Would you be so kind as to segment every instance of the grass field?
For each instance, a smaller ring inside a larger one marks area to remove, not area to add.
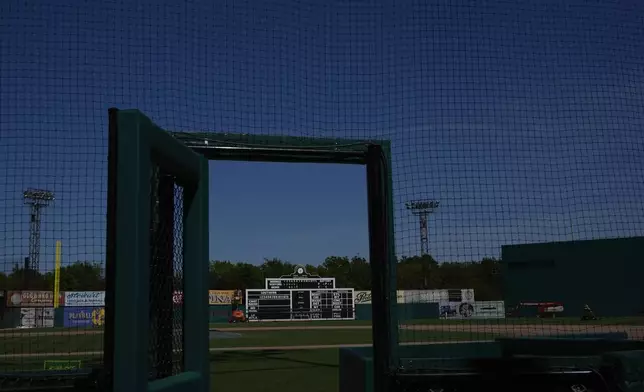
[[[369,321],[324,321],[320,322],[278,322],[235,324],[213,324],[210,328],[240,335],[233,339],[214,339],[210,341],[212,390],[219,391],[235,388],[242,382],[245,390],[256,390],[290,392],[305,390],[309,392],[337,390],[339,373],[338,366],[338,345],[371,345],[371,330]],[[399,337],[402,343],[489,340],[499,336],[531,336],[542,333],[571,333],[625,331],[640,339],[644,337],[644,318],[607,319],[581,323],[578,319],[557,319],[451,320],[416,320],[401,326]],[[81,359],[84,368],[100,364],[103,342],[103,335],[101,329],[51,329],[9,330],[0,331],[0,372],[43,370],[44,360],[67,359]],[[309,346],[326,346],[313,349]]]
[[[307,329],[289,328],[285,330],[235,330],[240,336],[234,339],[214,339],[210,341],[212,390],[220,391],[235,387],[243,379],[244,390],[255,390],[293,392],[305,391],[337,391],[339,373],[338,366],[338,348],[306,349],[289,350],[300,346],[354,345],[371,345],[371,329],[367,326],[349,329],[336,326],[340,329]],[[0,347],[0,372],[33,371],[43,370],[44,360],[73,359],[81,360],[83,367],[100,366],[102,347],[102,334],[97,331],[74,331],[82,334],[73,335],[68,331],[42,331],[27,333],[20,331],[21,335],[4,333]],[[419,331],[408,337],[414,341],[422,340],[427,342],[472,340],[476,335],[466,332]],[[493,338],[492,334],[478,335],[478,338]]]
[[[240,333],[238,338],[230,339],[214,339],[210,341],[210,347],[214,349],[258,347],[274,347],[320,345],[362,344],[368,345],[372,341],[370,328],[354,329],[338,329],[322,330],[314,329],[302,330],[293,328],[292,330],[251,330]],[[21,356],[48,353],[62,355],[78,352],[95,352],[103,350],[103,335],[99,333],[83,334],[74,334],[60,332],[55,334],[43,335],[39,333],[18,335],[14,336],[8,335],[3,336],[0,346],[0,357],[17,357]],[[408,342],[415,341],[429,342],[444,341],[480,340],[493,338],[494,334],[490,333],[427,331],[414,331],[413,334],[403,334],[401,340]]]
[[[317,349],[315,350],[297,350],[293,351],[277,350],[229,351],[213,353],[210,359],[211,391],[218,392],[240,389],[244,391],[289,392],[333,392],[338,390],[339,369],[338,362],[338,349]],[[27,368],[35,370],[43,369],[43,359],[26,358],[20,361],[12,360],[0,360],[0,368],[5,372],[22,370]],[[84,366],[100,365],[100,358],[94,357],[80,357]]]
[[[581,322],[578,318],[564,317],[547,319],[533,318],[476,319],[464,320],[453,319],[449,320],[433,318],[427,319],[399,320],[399,324],[412,325],[528,325],[607,325],[639,325],[644,326],[644,317],[619,317],[605,318],[598,320]],[[211,323],[209,328],[215,328],[219,329],[228,328],[252,328],[272,326],[277,326],[281,328],[292,327],[297,328],[301,328],[309,326],[371,326],[371,320],[342,320],[340,321],[308,321],[276,322],[230,323]],[[16,329],[0,330],[0,337],[6,334],[12,334],[18,331],[27,333],[61,331],[70,331],[70,328],[34,328],[29,330],[24,329],[20,330]],[[96,331],[100,331],[102,328],[88,327],[87,330]],[[72,330],[83,330],[83,328],[75,328]]]

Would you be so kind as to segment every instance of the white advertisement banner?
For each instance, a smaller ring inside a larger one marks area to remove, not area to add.
[[[503,301],[489,301],[467,302],[439,301],[439,314],[441,318],[448,319],[486,319],[505,318],[505,310]]]
[[[372,304],[372,295],[371,291],[354,291],[355,297],[355,304]],[[403,290],[397,290],[397,303],[405,303],[405,295]]]
[[[505,318],[505,310],[504,301],[479,301],[473,303],[474,307],[474,311],[472,317],[478,319],[498,319]]]
[[[36,317],[35,313],[36,309],[34,308],[20,308],[20,321],[19,328],[36,328]]]
[[[78,291],[76,292],[65,292],[64,299],[64,306],[69,307],[101,307],[105,306],[105,291]]]
[[[433,303],[450,302],[449,297],[449,292],[454,291],[459,295],[455,295],[459,301],[450,301],[453,302],[466,302],[470,303],[474,302],[474,289],[460,289],[454,290],[438,289],[436,290],[397,290],[397,303],[402,304],[427,303]],[[355,304],[371,304],[372,300],[372,296],[371,291],[355,291]]]
[[[356,305],[361,304],[371,304],[371,298],[372,300],[371,291],[354,291],[354,302]]]
[[[35,309],[36,323],[37,328],[54,328],[54,307],[50,308],[41,308]]]
[[[397,290],[397,303],[401,304],[404,303],[405,303],[405,297],[404,290]]]

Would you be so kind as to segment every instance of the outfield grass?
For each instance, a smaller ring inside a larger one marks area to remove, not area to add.
[[[337,348],[288,350],[284,349],[258,349],[258,347],[275,347],[355,344],[368,345],[372,342],[370,321],[311,321],[307,322],[273,322],[234,324],[212,324],[213,328],[225,330],[235,326],[241,336],[233,339],[212,339],[209,346],[214,350],[210,356],[211,391],[219,391],[231,389],[260,390],[268,392],[328,392],[337,391],[339,375]],[[0,372],[36,371],[43,370],[44,360],[81,360],[84,369],[101,365],[102,358],[101,354],[85,356],[72,354],[79,352],[103,352],[103,335],[99,329],[94,334],[72,335],[74,329],[10,330],[0,331]],[[491,333],[468,331],[468,325],[531,325],[558,324],[563,325],[582,324],[578,319],[568,318],[552,319],[451,320],[430,319],[402,322],[406,324],[431,325],[463,325],[462,331],[453,332],[442,331],[400,330],[399,334],[401,342],[424,342],[488,340],[497,337]],[[591,325],[644,325],[644,318],[613,318],[582,323]],[[289,330],[252,330],[253,327],[287,327]],[[27,353],[36,354],[35,357],[18,357],[6,358],[1,356]],[[339,329],[306,329],[307,326],[321,326],[336,327]],[[366,326],[358,329],[342,329],[343,326]],[[45,335],[37,333],[53,331],[58,333]],[[249,348],[245,351],[232,351],[236,348]]]
[[[338,390],[339,370],[339,358],[338,349],[321,349],[317,350],[304,350],[292,351],[268,350],[228,352],[215,352],[210,357],[211,391],[219,392],[232,390],[278,392],[332,392]],[[0,372],[6,372],[30,370],[43,370],[44,359],[26,358],[22,360],[0,360]],[[91,357],[57,358],[81,360],[83,367],[101,366],[102,358],[95,356]],[[49,359],[58,359],[53,356]]]
[[[242,335],[234,339],[213,339],[210,343],[211,349],[218,350],[212,352],[210,358],[211,390],[219,391],[231,389],[258,390],[269,392],[328,392],[337,391],[339,375],[338,360],[338,349],[334,348],[296,350],[278,349],[258,349],[258,347],[276,347],[322,345],[361,344],[367,345],[371,343],[371,328],[342,329],[341,326],[365,325],[369,323],[357,321],[326,322],[254,323],[232,325],[241,329],[233,332]],[[42,371],[45,360],[68,359],[80,359],[84,368],[101,365],[101,355],[82,356],[68,353],[90,351],[102,353],[103,334],[72,335],[64,332],[52,335],[19,336],[13,331],[2,334],[0,344],[0,372],[27,371]],[[442,331],[400,330],[401,342],[424,342],[490,340],[497,336],[490,333],[467,331],[467,325],[533,325],[558,323],[563,324],[580,324],[575,319],[536,320],[523,323],[508,319],[504,320],[447,321],[443,320],[423,320],[418,324],[437,325],[463,325],[463,331],[452,332]],[[247,328],[262,326],[292,327],[317,326],[336,326],[338,329],[243,330]],[[621,325],[640,325],[640,319],[609,319],[587,324]],[[4,355],[25,353],[38,354],[34,357],[1,358]],[[216,326],[223,330],[231,325],[225,324]],[[233,351],[234,348],[250,348],[246,351]],[[52,332],[48,329],[35,332]]]
[[[326,392],[337,391],[339,374],[338,361],[338,349],[294,350],[271,349],[240,351],[226,351],[236,347],[296,346],[315,345],[360,344],[371,344],[371,329],[336,329],[334,330],[304,330],[242,331],[240,337],[235,339],[212,339],[210,347],[218,350],[211,353],[210,359],[211,379],[211,390],[218,391],[231,389],[258,390],[269,392]],[[102,356],[64,355],[71,352],[92,351],[102,352],[102,334],[70,336],[62,335],[3,338],[4,344],[0,346],[0,354],[41,353],[38,357],[0,358],[0,372],[39,371],[43,369],[45,360],[81,360],[83,369],[101,365]],[[413,337],[416,342],[421,338],[426,342],[448,340],[469,340],[473,337],[471,333],[422,332],[415,332]]]
[[[262,347],[355,344],[370,344],[372,340],[371,329],[334,329],[332,330],[301,330],[243,331],[238,338],[230,339],[214,339],[210,341],[210,348]],[[60,334],[49,336],[32,336],[18,337],[4,336],[0,345],[0,355],[48,353],[58,353],[91,352],[103,350],[103,334],[79,335]],[[485,340],[493,338],[493,334],[470,332],[415,331],[407,333],[401,333],[400,337],[403,342],[411,341],[416,342],[455,341],[470,340]]]

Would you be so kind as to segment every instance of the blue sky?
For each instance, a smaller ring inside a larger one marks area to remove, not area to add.
[[[431,198],[441,200],[441,208],[430,219],[430,252],[441,261],[464,261],[499,255],[502,244],[640,235],[644,234],[644,115],[644,6],[639,1],[479,1],[475,2],[389,1],[199,1],[186,4],[165,0],[51,3],[43,0],[27,2],[10,0],[0,3],[0,264],[9,265],[27,255],[27,214],[19,196],[25,187],[43,187],[56,191],[57,201],[44,215],[41,266],[51,270],[55,239],[62,239],[66,261],[103,259],[106,185],[107,107],[139,108],[161,126],[170,130],[236,132],[252,134],[390,139],[392,143],[397,254],[407,255],[419,253],[417,222],[404,209],[405,200]],[[315,263],[332,253],[367,255],[364,168],[216,163],[212,168],[212,208],[222,219],[211,215],[211,257],[258,262],[265,256]]]

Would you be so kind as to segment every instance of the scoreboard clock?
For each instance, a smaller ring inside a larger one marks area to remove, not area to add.
[[[304,320],[355,320],[354,301],[354,289],[287,289],[283,290],[261,289],[246,289],[246,314],[249,321],[281,321]]]

